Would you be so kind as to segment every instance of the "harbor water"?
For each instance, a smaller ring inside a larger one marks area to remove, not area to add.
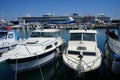
[[[59,57],[59,58],[43,67],[22,73],[16,74],[16,72],[14,72],[10,66],[10,65],[5,62],[0,63],[0,80],[16,80],[14,79],[21,80],[118,80],[120,79],[119,75],[115,75],[112,73],[111,73],[110,69],[106,69],[104,65],[104,63],[102,63],[100,68],[98,70],[86,73],[83,73],[79,75],[78,73],[72,70],[66,66],[64,64],[62,58],[62,56]],[[102,52],[103,56],[105,53],[104,48],[106,39],[105,30],[106,29],[96,29],[98,33],[97,34],[97,38],[98,46]],[[15,29],[16,34],[17,38],[18,39],[22,38],[26,38],[27,39],[29,37],[32,30],[33,29]],[[61,29],[61,33],[62,37],[66,42],[66,47],[67,45],[67,43],[69,39],[69,30],[65,29]]]

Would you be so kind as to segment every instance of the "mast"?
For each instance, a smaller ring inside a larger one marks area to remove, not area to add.
[[[3,12],[2,10],[1,13],[1,17],[0,21],[3,23],[5,23]]]

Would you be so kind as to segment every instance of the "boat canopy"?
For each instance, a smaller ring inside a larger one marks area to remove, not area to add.
[[[8,30],[10,31],[5,30],[1,30],[3,31],[0,31],[0,39],[10,39],[14,37],[14,35],[13,32],[14,34],[13,30]]]

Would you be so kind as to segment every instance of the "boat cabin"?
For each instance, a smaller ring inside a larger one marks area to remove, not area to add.
[[[7,41],[11,42],[15,42],[15,34],[13,30],[8,30],[10,31],[6,30],[1,30],[0,33],[0,40],[4,41],[5,42],[9,42]]]
[[[50,38],[54,37],[52,38],[56,37],[60,37],[60,31],[58,30],[52,30],[48,29],[50,30],[39,30],[33,31],[30,37],[35,38],[39,37],[40,39],[40,37],[43,38]]]
[[[97,32],[96,31],[88,30],[89,31],[81,30],[76,30],[78,31],[71,30],[70,33],[70,41],[96,41],[96,34]]]

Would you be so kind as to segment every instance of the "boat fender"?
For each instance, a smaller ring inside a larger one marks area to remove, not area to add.
[[[56,49],[56,53],[59,54],[60,52],[58,46]]]
[[[12,48],[11,44],[10,46],[9,44],[8,50],[11,50]]]

